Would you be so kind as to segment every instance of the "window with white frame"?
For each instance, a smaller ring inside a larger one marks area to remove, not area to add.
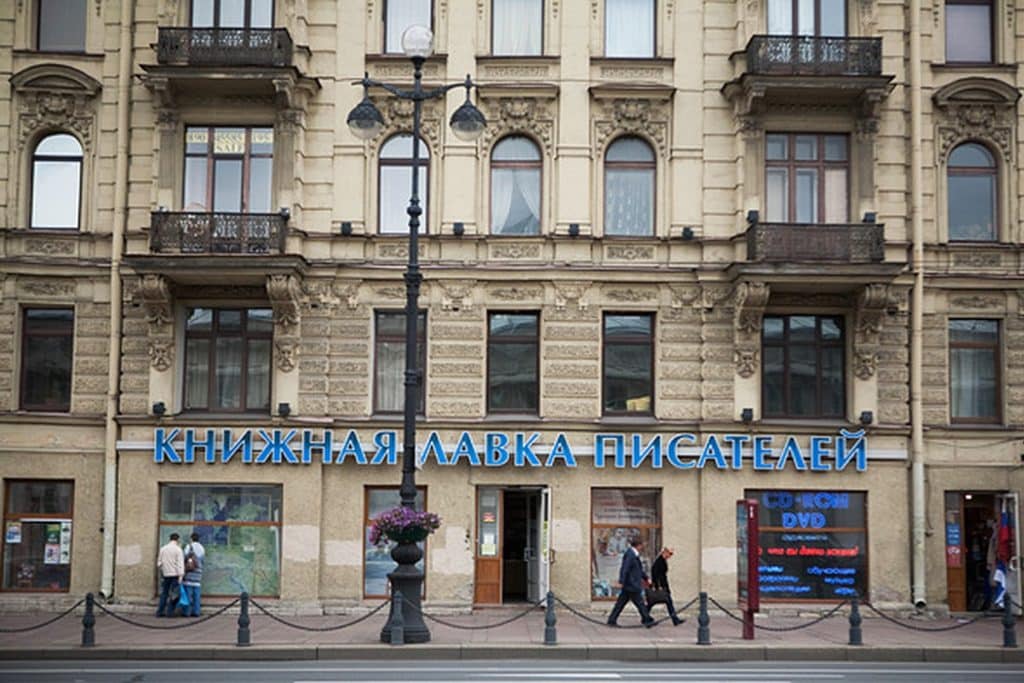
[[[612,58],[653,58],[655,54],[655,22],[656,0],[605,0],[605,56]]]
[[[494,235],[537,235],[540,230],[541,187],[542,164],[540,151],[535,143],[525,136],[510,136],[498,141],[491,154],[491,230]]]
[[[604,219],[606,235],[625,236],[652,236],[654,232],[655,177],[656,166],[654,152],[648,143],[637,137],[623,137],[613,141],[605,154]]]
[[[543,54],[543,0],[492,0],[492,54],[496,56],[535,56]]]
[[[31,204],[30,227],[40,229],[78,229],[80,225],[83,152],[81,143],[73,136],[64,132],[45,136],[34,148],[32,159]]]
[[[422,234],[427,232],[429,197],[429,148],[421,138],[419,142],[418,159],[414,161],[412,145],[413,137],[408,134],[399,134],[392,137],[382,145],[379,155],[379,219],[378,232],[385,234],[407,234],[409,219],[407,208],[409,203],[413,168],[417,169],[418,179],[418,196],[422,211],[418,232]]]

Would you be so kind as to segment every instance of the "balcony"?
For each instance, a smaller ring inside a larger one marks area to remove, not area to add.
[[[291,67],[293,63],[294,46],[287,29],[201,28],[159,27],[158,40],[156,47],[158,65],[185,65],[195,67],[267,67],[278,68]]]
[[[286,245],[288,217],[286,213],[262,214],[171,212],[155,212],[151,214],[150,252],[156,254],[284,254]]]
[[[745,50],[747,73],[764,75],[817,76],[881,76],[881,38],[820,37],[810,36],[777,36],[759,35],[751,38]]]
[[[803,263],[837,262],[846,264],[865,263],[881,263],[884,259],[884,225],[871,223],[833,224],[756,223],[746,230],[747,260],[766,263],[770,262]]]

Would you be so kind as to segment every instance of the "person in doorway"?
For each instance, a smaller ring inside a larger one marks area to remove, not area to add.
[[[179,542],[179,533],[171,533],[167,544],[159,549],[157,561],[157,566],[162,577],[162,581],[159,604],[156,617],[173,616],[177,599],[170,599],[172,590],[176,588],[180,589],[180,585],[184,575],[184,557]]]
[[[657,603],[649,600],[656,593],[648,593],[649,602],[648,609],[659,602],[664,602],[674,625],[677,626],[684,623],[685,619],[678,616],[673,603],[667,578],[668,567],[667,562],[674,554],[674,550],[666,546],[661,552],[653,564],[651,570],[651,588],[656,591],[659,599]]]
[[[200,536],[194,531],[191,535],[191,541],[184,551],[185,572],[181,588],[188,593],[189,610],[183,616],[200,617],[200,598],[202,577],[205,560],[205,547],[199,542]]]
[[[654,625],[655,621],[650,615],[644,601],[644,586],[649,583],[649,578],[643,570],[641,556],[644,546],[643,540],[634,538],[629,541],[630,546],[623,555],[619,577],[620,593],[614,607],[607,620],[608,625],[617,626],[617,620],[627,602],[632,602],[639,612],[643,625],[649,628]]]

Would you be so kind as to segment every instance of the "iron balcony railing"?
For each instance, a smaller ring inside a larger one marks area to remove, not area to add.
[[[157,60],[159,64],[177,64],[193,66],[228,67],[236,66],[283,67],[291,66],[293,61],[293,43],[287,29],[215,28],[192,28],[167,27],[158,29]]]
[[[154,253],[208,254],[282,254],[285,250],[288,217],[286,213],[222,213],[162,212],[151,213],[150,249]]]
[[[820,37],[816,36],[780,36],[758,35],[751,38],[746,48],[746,67],[748,73],[762,75],[827,76],[881,76],[881,38]]]
[[[757,223],[749,227],[746,232],[748,261],[775,262],[844,262],[849,263],[882,262],[884,258],[884,225],[872,223],[840,224],[809,224]]]

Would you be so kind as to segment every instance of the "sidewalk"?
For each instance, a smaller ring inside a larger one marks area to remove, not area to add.
[[[999,662],[1024,662],[1024,649],[1002,648],[1003,628],[998,615],[952,631],[928,632],[906,629],[863,611],[863,647],[848,646],[849,624],[844,612],[808,628],[784,632],[757,630],[755,641],[742,640],[740,624],[714,608],[710,612],[711,646],[697,646],[696,610],[687,611],[687,623],[675,628],[667,620],[652,629],[607,627],[589,623],[561,608],[556,610],[557,645],[544,645],[544,611],[540,608],[509,624],[491,629],[465,630],[427,620],[433,642],[420,645],[393,646],[379,643],[379,632],[387,617],[387,608],[359,623],[341,630],[314,632],[287,627],[253,608],[250,614],[251,646],[236,647],[238,608],[203,623],[183,618],[163,619],[115,609],[118,614],[156,629],[129,625],[96,609],[95,647],[81,648],[81,609],[44,629],[18,634],[0,633],[0,659],[362,659],[385,656],[396,659],[579,659],[669,661],[808,660]],[[521,613],[521,608],[480,609],[471,615],[438,617],[452,624],[468,627],[488,626]],[[312,628],[332,627],[355,620],[360,614],[309,617],[287,616],[286,621]],[[0,630],[39,624],[56,614],[32,612],[0,615]],[[775,628],[802,625],[812,619],[770,616],[756,623]],[[921,628],[939,628],[959,623],[952,619],[903,621]],[[626,611],[619,623],[629,626],[635,616]],[[183,629],[157,630],[187,624]],[[1016,626],[1019,640],[1022,632],[1019,620]],[[211,614],[217,606],[206,606]]]

